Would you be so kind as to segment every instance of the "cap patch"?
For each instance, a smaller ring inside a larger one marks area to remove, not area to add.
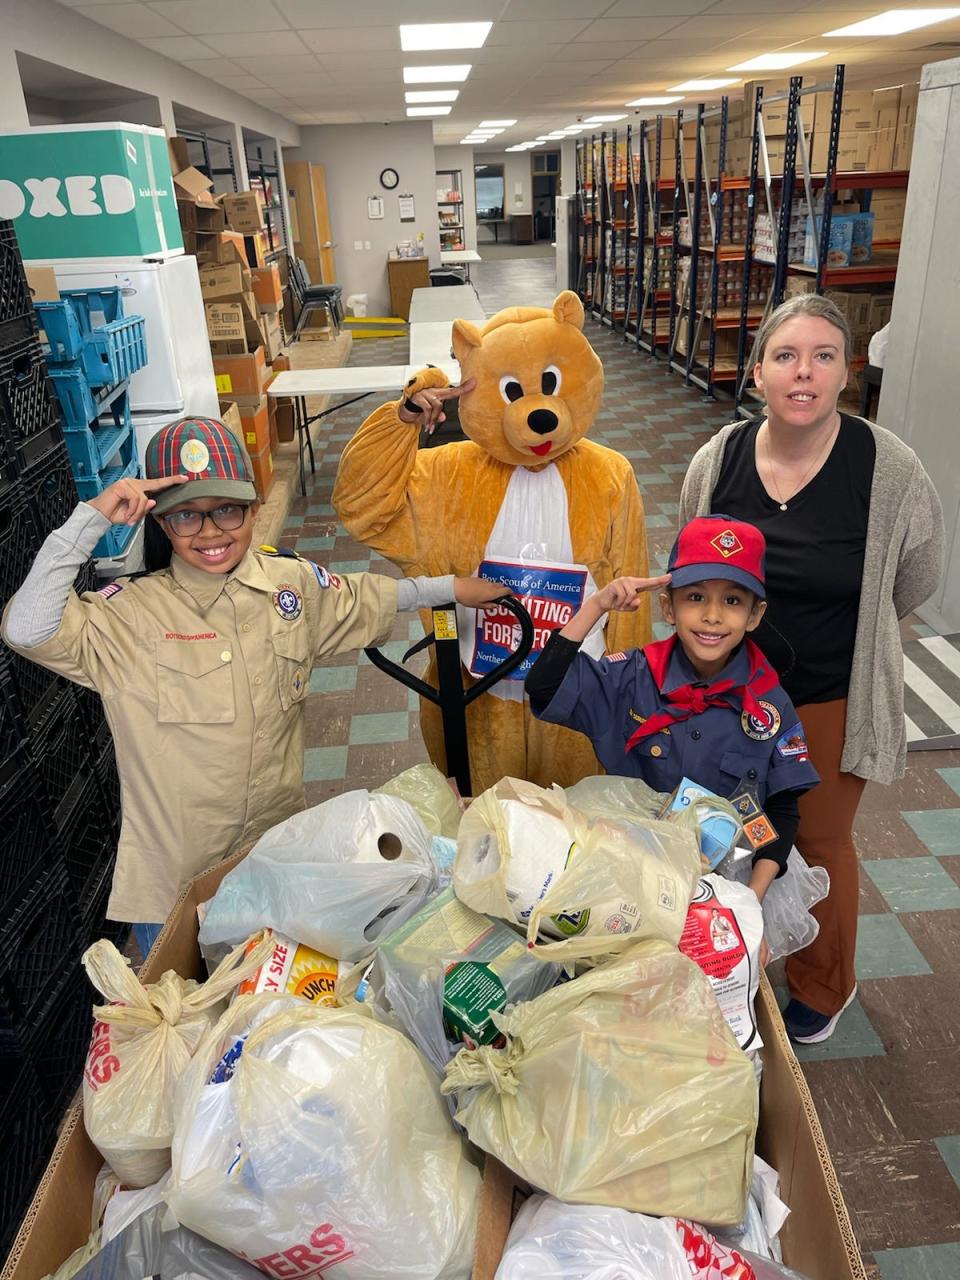
[[[727,528],[711,540],[711,544],[725,559],[738,554],[744,550],[743,545],[733,530]]]
[[[180,458],[184,471],[193,474],[200,474],[208,469],[210,458],[209,448],[200,440],[194,438],[186,440],[180,449]]]

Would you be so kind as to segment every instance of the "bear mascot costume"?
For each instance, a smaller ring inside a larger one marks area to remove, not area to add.
[[[577,295],[565,290],[550,309],[517,307],[500,311],[481,328],[460,319],[453,324],[452,341],[463,379],[477,384],[460,399],[460,421],[468,440],[420,450],[418,428],[397,416],[405,400],[425,388],[450,385],[438,368],[423,369],[404,389],[399,402],[386,403],[367,418],[343,452],[332,501],[347,531],[400,567],[406,576],[473,575],[508,584],[532,615],[537,642],[523,666],[468,707],[467,722],[472,789],[476,796],[507,774],[544,786],[567,785],[601,770],[586,736],[534,719],[524,698],[523,678],[552,631],[564,625],[587,596],[621,575],[647,576],[648,565],[643,505],[631,464],[621,454],[585,439],[601,405],[603,366],[583,333],[584,309]],[[515,620],[507,611],[457,609],[464,682],[467,686],[512,652]],[[637,612],[606,614],[582,646],[593,657],[642,645],[651,640],[649,596]],[[446,773],[439,709],[421,700],[421,727],[431,759]],[[423,678],[437,685],[433,662]]]

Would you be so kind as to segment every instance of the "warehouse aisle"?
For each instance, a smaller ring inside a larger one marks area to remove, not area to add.
[[[830,1042],[800,1051],[802,1058],[872,1280],[953,1280],[960,1272],[960,1018],[957,1014],[960,956],[954,943],[960,929],[960,751],[911,753],[906,778],[891,788],[867,787],[856,830],[863,867],[860,893],[859,996]],[[645,503],[652,564],[664,565],[674,536],[680,483],[692,452],[729,418],[726,407],[708,402],[623,342],[621,337],[588,322],[588,333],[606,365],[606,402],[591,437],[621,451],[633,461]],[[305,722],[307,795],[312,804],[350,787],[374,785],[424,757],[414,696],[376,671],[362,655],[328,662],[313,672]],[[339,528],[330,500],[339,454],[373,399],[327,419],[310,496],[296,501],[282,542],[338,571],[397,571]],[[512,303],[549,304],[554,295],[552,260],[540,258],[484,263],[473,272],[487,314]],[[906,620],[903,633],[916,668],[933,671],[915,651],[919,643],[956,677],[956,661],[915,618]],[[355,342],[350,363],[387,364],[405,362],[406,339]],[[410,642],[422,634],[417,618],[402,619],[386,650],[398,660]]]

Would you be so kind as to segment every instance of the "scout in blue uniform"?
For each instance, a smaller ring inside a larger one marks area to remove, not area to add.
[[[554,634],[525,681],[534,715],[585,733],[607,773],[639,777],[658,792],[670,792],[685,777],[735,802],[747,826],[768,817],[778,837],[758,850],[750,883],[761,899],[771,881],[784,870],[799,820],[797,797],[820,780],[811,766],[799,717],[767,659],[746,635],[757,627],[765,608],[764,537],[756,527],[723,515],[696,518],[683,528],[671,552],[667,579],[619,579],[589,599],[570,623]],[[665,619],[676,627],[674,636],[631,652],[607,655],[598,662],[579,651],[581,640],[606,610],[637,608],[639,593],[670,582],[661,599]]]

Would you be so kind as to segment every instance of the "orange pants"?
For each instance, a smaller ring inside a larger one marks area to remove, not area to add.
[[[820,925],[820,933],[811,945],[787,958],[785,969],[791,996],[819,1012],[831,1016],[841,1009],[855,985],[854,963],[857,932],[859,885],[859,867],[852,837],[853,823],[866,780],[840,770],[846,718],[846,698],[823,703],[811,703],[797,708],[810,751],[810,758],[822,781],[799,799],[800,821],[795,844],[809,865],[826,867],[831,880],[829,896],[812,909]]]

